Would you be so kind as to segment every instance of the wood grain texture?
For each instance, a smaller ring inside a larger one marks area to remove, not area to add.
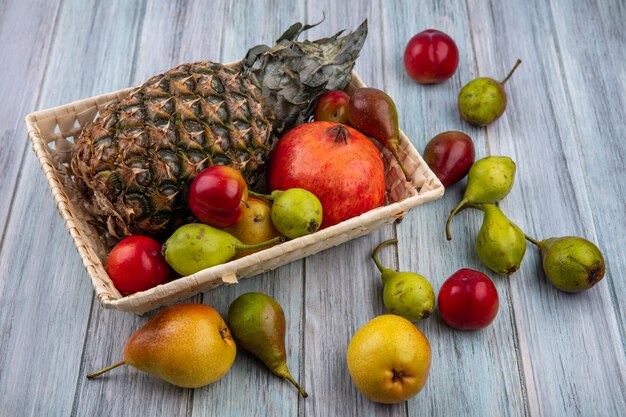
[[[303,400],[291,384],[273,375],[262,362],[253,357],[242,348],[238,347],[237,359],[229,374],[214,387],[214,395],[194,395],[192,416],[297,416],[299,404]],[[261,292],[274,298],[283,308],[286,321],[286,334],[287,364],[294,378],[302,383],[310,394],[312,388],[304,384],[299,364],[302,357],[303,299],[303,261],[297,261],[268,273],[244,279],[240,283],[220,288],[204,294],[204,302],[215,307],[227,318],[228,306],[240,295],[247,292]],[[272,45],[287,27],[302,18],[303,12],[303,2],[294,2],[288,10],[281,9],[280,3],[263,4],[253,1],[240,1],[227,4],[223,14],[224,29],[223,33],[221,62],[229,62],[242,59],[249,48],[261,43]]]
[[[5,64],[0,82],[0,104],[0,277],[0,416],[97,416],[176,415],[199,416],[410,416],[433,415],[468,416],[618,416],[625,410],[626,374],[626,285],[619,275],[626,267],[622,249],[626,244],[626,178],[621,173],[625,158],[626,48],[624,1],[474,1],[427,2],[366,0],[348,4],[328,0],[270,1],[95,1],[63,0],[48,2],[0,1],[0,39],[0,58]],[[412,210],[402,222],[267,273],[188,299],[214,306],[225,318],[231,301],[244,292],[259,291],[274,297],[286,310],[288,367],[311,395],[303,401],[290,384],[272,375],[264,365],[240,348],[230,374],[212,385],[196,390],[180,389],[126,366],[96,380],[85,380],[85,373],[120,359],[127,337],[154,314],[140,316],[102,309],[95,299],[86,272],[56,212],[47,184],[23,134],[22,118],[28,112],[137,84],[180,63],[202,60],[229,62],[241,58],[251,45],[270,44],[294,21],[309,23],[321,20],[324,11],[325,21],[301,36],[312,39],[355,27],[367,17],[370,33],[355,68],[367,84],[386,90],[397,103],[402,128],[420,152],[431,137],[444,130],[463,130],[474,138],[477,158],[491,154],[510,155],[519,167],[514,188],[499,207],[527,233],[539,238],[570,234],[583,236],[599,244],[607,260],[608,276],[590,291],[576,295],[563,294],[545,282],[537,249],[529,245],[521,270],[509,278],[497,276],[482,266],[472,244],[483,218],[478,211],[464,211],[453,221],[453,241],[446,242],[443,231],[446,216],[463,194],[465,181],[448,188],[443,199]],[[448,276],[463,266],[481,270],[494,279],[500,295],[500,312],[493,325],[480,332],[454,332],[435,317],[417,324],[430,340],[434,359],[425,391],[406,403],[386,407],[366,400],[349,381],[345,353],[353,333],[370,319],[383,313],[380,276],[369,256],[377,243],[397,235],[399,246],[385,248],[380,256],[384,265],[427,275],[436,291]],[[457,41],[460,53],[459,69],[448,82],[422,87],[408,78],[401,63],[404,47],[412,35],[431,26],[446,31]],[[504,116],[488,128],[472,128],[460,119],[456,106],[458,90],[479,74],[500,79],[519,56],[524,62],[506,87],[510,100]]]
[[[131,416],[136,415],[136,410],[133,404],[142,403],[143,412],[151,414],[162,413],[173,415],[188,415],[191,411],[194,391],[172,386],[152,376],[128,367],[118,369],[96,380],[87,380],[85,375],[89,372],[120,360],[125,343],[131,334],[148,320],[153,314],[148,314],[143,317],[102,309],[95,298],[92,302],[92,314],[89,327],[93,330],[86,336],[82,371],[78,378],[76,415],[102,415]],[[180,2],[149,2],[145,4],[137,2],[135,6],[139,13],[140,22],[134,35],[136,52],[133,61],[133,67],[127,67],[125,87],[140,84],[153,75],[164,71],[180,63],[180,54],[176,47],[188,16],[184,4]],[[186,302],[200,302],[202,297],[196,296]],[[207,12],[214,12],[220,7],[220,3],[215,3],[216,9],[207,8]],[[211,53],[218,54],[219,50],[214,44]],[[112,71],[108,64],[105,71]]]
[[[7,104],[3,106],[0,115],[0,144],[3,148],[0,154],[0,224],[0,233],[4,234],[5,227],[25,150],[27,149],[26,142],[22,140],[24,129],[22,124],[24,115],[36,107],[51,40],[56,26],[56,20],[60,1],[27,1],[6,3],[0,10],[0,39],[11,39],[11,42],[0,42],[0,58],[3,82],[0,82],[0,95]],[[27,14],[31,17],[25,22],[23,16]],[[0,248],[3,243],[0,238]]]
[[[2,326],[2,372],[0,378],[0,396],[7,405],[1,412],[11,416],[33,415],[67,416],[72,413],[86,334],[89,329],[89,320],[93,291],[77,258],[76,249],[59,218],[38,161],[29,153],[22,166],[14,197],[12,213],[7,224],[0,259],[0,322]],[[139,9],[124,2],[101,3],[81,1],[64,1],[59,12],[56,34],[47,59],[48,63],[37,106],[45,108],[118,88],[127,83],[132,61],[122,54],[110,56],[107,51],[120,49],[122,45],[132,47]],[[111,31],[107,28],[117,24],[125,30]],[[113,68],[105,74],[101,71],[105,63]],[[76,21],[89,21],[91,25],[76,25]]]
[[[500,416],[524,416],[527,411],[523,381],[518,370],[521,365],[516,351],[516,331],[508,296],[510,289],[506,279],[495,277],[480,262],[473,248],[473,239],[481,223],[479,216],[471,216],[466,212],[461,213],[452,224],[453,241],[446,241],[444,230],[447,215],[461,198],[465,187],[465,180],[448,188],[443,198],[409,213],[407,217],[397,228],[401,270],[414,271],[425,275],[431,282],[436,293],[447,278],[457,270],[466,267],[480,270],[492,277],[500,295],[500,310],[494,324],[480,332],[460,332],[450,329],[437,316],[418,325],[429,339],[433,350],[433,358],[431,376],[422,395],[409,402],[409,415]],[[476,62],[466,4],[462,1],[444,3],[436,2],[419,5],[396,3],[385,11],[386,28],[397,28],[387,33],[384,60],[389,63],[386,88],[398,104],[401,123],[417,149],[421,152],[429,140],[439,132],[458,129],[467,133],[474,139],[477,160],[491,153],[487,144],[487,129],[472,128],[460,118],[457,108],[457,95],[462,86],[476,75]],[[460,53],[459,67],[451,79],[442,84],[425,86],[415,83],[405,72],[402,59],[406,43],[416,33],[431,27],[444,31],[455,39]]]
[[[526,62],[508,83],[509,107],[503,118],[489,127],[489,144],[494,154],[509,155],[518,162],[517,186],[499,205],[524,231],[541,238],[566,235],[579,235],[595,241],[593,212],[588,204],[594,189],[588,189],[584,181],[586,174],[581,163],[582,156],[577,150],[575,138],[580,136],[575,127],[586,122],[572,113],[567,101],[568,88],[562,84],[563,75],[559,66],[559,48],[551,32],[551,14],[539,4],[485,4],[481,2],[470,2],[470,21],[480,22],[481,31],[474,33],[475,49],[481,73],[502,77],[518,56]],[[594,289],[574,296],[560,292],[547,283],[541,271],[538,250],[529,246],[529,252],[517,276],[511,276],[511,300],[519,336],[519,343],[531,415],[618,415],[624,408],[624,357],[610,295],[609,277]],[[569,64],[579,68],[585,61],[578,58]],[[491,40],[491,44],[479,41],[479,36]],[[523,45],[518,34],[526,34]],[[589,106],[590,102],[577,102],[581,106]],[[602,411],[598,410],[598,404],[604,404]]]
[[[626,162],[626,143],[622,140],[626,110],[626,71],[621,63],[626,61],[626,35],[618,22],[626,21],[626,5],[622,2],[592,2],[575,8],[567,8],[557,3],[552,3],[546,13],[551,15],[555,40],[560,59],[559,63],[567,90],[567,101],[576,131],[571,144],[577,149],[584,174],[582,178],[588,193],[588,200],[595,229],[590,236],[595,237],[606,258],[612,301],[620,329],[624,350],[626,350],[626,316],[622,313],[626,302],[626,283],[618,276],[626,267],[626,260],[622,254],[626,241],[626,199],[613,197],[626,195],[626,177],[621,173]],[[569,21],[582,29],[569,34]]]
[[[405,406],[391,407],[374,403],[368,400],[359,393],[351,382],[346,363],[346,351],[353,334],[368,321],[386,311],[382,303],[380,274],[370,258],[375,245],[394,236],[394,226],[388,226],[380,230],[305,259],[305,306],[304,363],[306,383],[314,391],[304,404],[303,414],[308,416],[355,415],[406,416]],[[368,18],[368,36],[355,68],[367,85],[383,88],[383,63],[380,59],[383,29],[380,16],[381,2],[374,1],[360,2],[356,8],[353,4],[328,1],[307,2],[308,21],[319,20],[322,11],[326,11],[326,18],[323,23],[310,31],[309,40],[344,29],[354,30],[364,19]],[[382,254],[381,261],[390,267],[395,267],[394,250],[390,249]]]

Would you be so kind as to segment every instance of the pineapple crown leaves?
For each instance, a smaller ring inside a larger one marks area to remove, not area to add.
[[[300,42],[295,39],[303,32],[317,25],[304,25],[296,22],[280,37],[274,47],[263,45],[256,46],[249,50],[243,62],[242,73],[262,91],[264,112],[273,120],[273,132],[279,135],[298,124],[305,122],[312,113],[317,97],[331,90],[345,88],[349,82],[351,71],[367,36],[367,19],[354,31],[340,38],[343,30],[328,38]]]

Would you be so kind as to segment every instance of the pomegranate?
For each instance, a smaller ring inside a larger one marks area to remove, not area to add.
[[[301,125],[287,132],[278,143],[273,151],[268,164],[267,173],[268,184],[271,190],[286,190],[290,188],[303,188],[313,193],[322,203],[323,213],[322,228],[331,226],[380,206],[385,202],[385,180],[383,159],[379,150],[369,138],[353,128],[336,122],[317,121]]]

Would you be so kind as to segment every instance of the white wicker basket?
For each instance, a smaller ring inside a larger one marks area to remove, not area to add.
[[[426,202],[440,198],[445,191],[442,185],[404,134],[400,135],[400,157],[411,176],[411,183],[407,182],[397,163],[388,150],[382,149],[385,161],[387,198],[386,205],[310,235],[286,242],[230,262],[200,271],[192,275],[173,280],[146,291],[124,296],[115,288],[104,267],[106,260],[107,252],[78,197],[68,170],[68,164],[74,137],[78,136],[85,125],[94,120],[107,105],[122,98],[131,89],[126,89],[82,100],[62,106],[32,113],[25,118],[33,148],[51,188],[59,212],[74,241],[91,280],[98,299],[104,307],[138,313],[143,313],[227,283],[236,283],[238,279],[262,273],[368,233],[403,217],[408,210]],[[354,71],[351,83],[346,89],[349,94],[357,88],[366,86]]]

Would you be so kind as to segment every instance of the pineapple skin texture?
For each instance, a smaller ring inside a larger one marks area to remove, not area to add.
[[[275,46],[258,45],[250,49],[240,64],[226,65],[206,61],[182,65],[153,78],[131,92],[117,104],[112,104],[91,124],[84,129],[72,149],[70,172],[86,209],[94,219],[86,219],[93,225],[107,246],[128,235],[146,235],[162,241],[181,225],[195,221],[187,204],[189,186],[199,171],[211,165],[228,165],[241,171],[248,184],[252,187],[263,173],[265,164],[278,137],[293,127],[307,121],[319,96],[330,90],[343,89],[348,85],[355,62],[367,36],[367,19],[354,31],[341,37],[342,30],[333,36],[312,41],[297,41],[298,35],[316,25],[293,24],[276,42]]]
[[[132,91],[121,101],[108,107],[95,121],[83,130],[72,151],[71,168],[77,188],[87,203],[87,210],[104,220],[108,233],[118,238],[136,234],[142,234],[161,239],[181,225],[194,219],[187,205],[189,184],[201,170],[211,165],[228,165],[241,171],[249,185],[254,184],[262,173],[272,147],[272,121],[263,113],[261,91],[242,75],[239,65],[225,65],[208,62],[181,65],[154,77]]]

